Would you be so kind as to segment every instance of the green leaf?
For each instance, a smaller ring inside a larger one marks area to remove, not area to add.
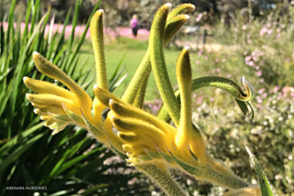
[[[253,164],[253,166],[257,174],[258,180],[259,182],[262,195],[263,196],[274,196],[269,183],[265,174],[265,173],[259,163],[255,156],[253,154],[245,144],[245,147],[248,153]]]

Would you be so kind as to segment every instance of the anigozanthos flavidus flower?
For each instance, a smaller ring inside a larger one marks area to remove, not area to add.
[[[185,47],[179,56],[176,65],[176,72],[179,89],[174,93],[170,82],[165,64],[163,46],[167,44],[179,29],[189,18],[188,14],[196,8],[190,4],[183,4],[176,7],[170,12],[171,4],[167,3],[159,8],[154,18],[151,29],[149,46],[143,59],[122,98],[118,98],[108,91],[108,84],[106,76],[106,71],[104,49],[103,20],[103,11],[99,10],[95,13],[91,21],[90,27],[96,65],[96,84],[94,88],[95,97],[93,101],[85,91],[56,66],[37,53],[34,53],[33,59],[39,71],[48,76],[63,83],[69,90],[62,88],[50,83],[25,77],[24,82],[29,88],[38,94],[28,94],[27,97],[36,108],[35,112],[40,115],[46,126],[50,127],[56,134],[69,124],[76,124],[85,128],[89,131],[100,141],[106,144],[118,155],[124,159],[128,158],[128,162],[157,182],[168,195],[178,196],[186,194],[170,175],[170,168],[177,168],[199,179],[217,184],[226,188],[240,190],[232,193],[245,193],[256,189],[233,174],[231,170],[220,161],[213,159],[206,151],[205,144],[199,129],[191,122],[191,92],[200,88],[208,86],[220,88],[225,90],[234,96],[243,113],[247,115],[249,106],[252,111],[251,105],[247,102],[253,97],[253,87],[242,77],[241,83],[247,91],[242,91],[238,85],[227,79],[219,77],[205,77],[192,80],[189,52],[189,48]],[[154,73],[156,84],[164,103],[158,115],[154,116],[141,109],[144,101],[145,92],[151,68]],[[107,107],[111,109],[104,121],[102,113]],[[170,125],[170,120],[174,121],[175,127]]]
[[[41,116],[41,119],[45,121],[45,125],[54,130],[53,134],[55,134],[62,130],[69,124],[76,124],[87,129],[95,135],[96,139],[109,145],[106,131],[103,126],[102,116],[101,116],[106,106],[100,104],[95,98],[93,102],[87,93],[67,75],[55,65],[36,52],[33,55],[34,62],[39,71],[49,77],[59,81],[65,85],[69,90],[57,86],[48,82],[31,79],[27,77],[24,78],[24,82],[28,88],[37,93],[38,94],[27,94],[27,97],[35,108],[35,113]],[[102,18],[103,14],[103,10],[98,10],[94,15],[91,21],[91,37],[93,41],[94,55],[95,55],[97,75],[96,82],[104,89],[108,89],[106,74],[104,51],[103,28],[103,22]],[[93,110],[93,114],[92,116],[91,110]]]

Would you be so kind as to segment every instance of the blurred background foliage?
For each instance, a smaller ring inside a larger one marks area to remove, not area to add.
[[[0,163],[0,195],[88,195],[162,195],[159,189],[146,178],[117,158],[82,129],[72,126],[55,136],[51,136],[51,131],[39,124],[41,120],[33,113],[33,109],[24,96],[28,91],[22,83],[22,77],[27,76],[56,83],[36,71],[32,59],[32,52],[37,51],[59,66],[85,89],[91,96],[94,78],[93,71],[94,60],[91,43],[86,32],[90,15],[96,8],[98,1],[82,0],[77,5],[75,0],[65,1],[30,1],[16,0],[12,1],[0,0],[1,8],[1,22],[8,22],[8,28],[0,25]],[[257,183],[256,175],[250,165],[249,157],[244,148],[245,143],[257,157],[277,195],[294,195],[294,189],[294,75],[294,10],[292,1],[282,0],[256,0],[252,1],[244,0],[233,1],[226,0],[196,1],[181,1],[194,3],[197,7],[187,24],[165,51],[167,65],[172,84],[176,86],[175,64],[179,48],[188,45],[194,50],[191,54],[193,70],[193,78],[212,75],[230,78],[237,82],[239,77],[244,76],[252,84],[256,91],[256,96],[251,102],[255,110],[254,120],[243,116],[231,97],[218,89],[202,89],[192,94],[194,104],[193,111],[193,119],[203,132],[210,153],[230,166],[234,172],[247,181]],[[134,39],[126,37],[106,37],[106,59],[109,78],[117,79],[111,83],[120,84],[113,92],[120,97],[140,62],[149,44],[145,39]],[[138,14],[142,27],[149,28],[156,9],[166,1],[148,0],[141,1],[103,0],[99,8],[105,10],[105,25],[114,29],[118,26],[128,27],[132,14]],[[175,171],[175,177],[191,195],[220,195],[224,190],[207,183],[195,180],[179,171]],[[156,115],[161,103],[155,83],[151,74],[146,95],[145,109]],[[6,186],[46,186],[48,190],[18,192],[6,190]],[[75,31],[55,33],[53,23],[60,24],[59,29],[70,25],[76,28],[84,24],[84,31],[77,36]],[[129,76],[121,84],[120,79],[126,71]],[[46,23],[53,31],[45,31]],[[118,66],[122,66],[118,72],[114,72]],[[172,0],[173,5],[181,2]],[[117,73],[117,77],[112,77],[113,73]],[[29,23],[34,26],[28,29]],[[20,26],[23,21],[26,26]]]

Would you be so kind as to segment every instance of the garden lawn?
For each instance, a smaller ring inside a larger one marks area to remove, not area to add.
[[[124,82],[113,92],[118,96],[121,97],[126,88],[135,72],[137,68],[144,56],[146,50],[119,49],[109,48],[106,47],[105,53],[106,57],[107,76],[109,80],[116,67],[122,58],[126,51],[128,51],[122,64],[121,68],[125,67],[124,68],[124,73],[128,73],[128,75]],[[177,84],[176,80],[175,65],[178,54],[179,55],[180,51],[165,50],[165,56],[168,72],[171,79],[171,82],[173,86]],[[87,65],[89,69],[95,62],[92,48],[87,45],[82,48],[80,55],[79,64],[82,64],[88,58]],[[154,79],[153,74],[151,73],[146,93],[145,100],[152,100],[159,97],[159,96]],[[92,73],[95,73],[94,68]],[[91,75],[94,77],[94,74]]]

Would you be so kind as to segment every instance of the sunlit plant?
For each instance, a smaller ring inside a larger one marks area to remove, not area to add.
[[[36,52],[32,55],[38,71],[64,84],[69,90],[50,83],[24,77],[24,84],[37,94],[26,94],[29,100],[36,109],[34,111],[45,121],[44,125],[52,129],[54,134],[61,132],[68,124],[74,124],[83,127],[93,134],[98,141],[106,145],[122,158],[155,181],[168,195],[187,195],[173,178],[170,172],[171,168],[179,169],[197,179],[213,183],[230,190],[222,195],[262,195],[259,186],[250,184],[236,176],[223,162],[216,160],[207,153],[205,142],[198,127],[192,123],[191,92],[203,87],[215,87],[223,89],[232,95],[245,115],[253,111],[249,102],[254,96],[252,87],[242,76],[241,81],[244,90],[234,82],[228,79],[220,77],[203,77],[192,80],[191,68],[189,54],[189,48],[185,47],[179,55],[176,64],[176,72],[178,84],[178,90],[174,91],[168,76],[164,58],[164,47],[189,18],[188,14],[196,8],[190,4],[181,4],[170,11],[172,5],[168,3],[160,7],[154,17],[150,33],[149,46],[145,55],[122,98],[117,97],[109,92],[106,74],[103,27],[103,10],[97,11],[93,17],[90,27],[96,65],[96,84],[94,88],[95,97],[92,101],[88,94],[69,77],[55,65]],[[164,104],[156,116],[144,111],[143,106],[145,92],[151,70],[154,75],[157,86]],[[175,126],[171,125],[172,121]]]

